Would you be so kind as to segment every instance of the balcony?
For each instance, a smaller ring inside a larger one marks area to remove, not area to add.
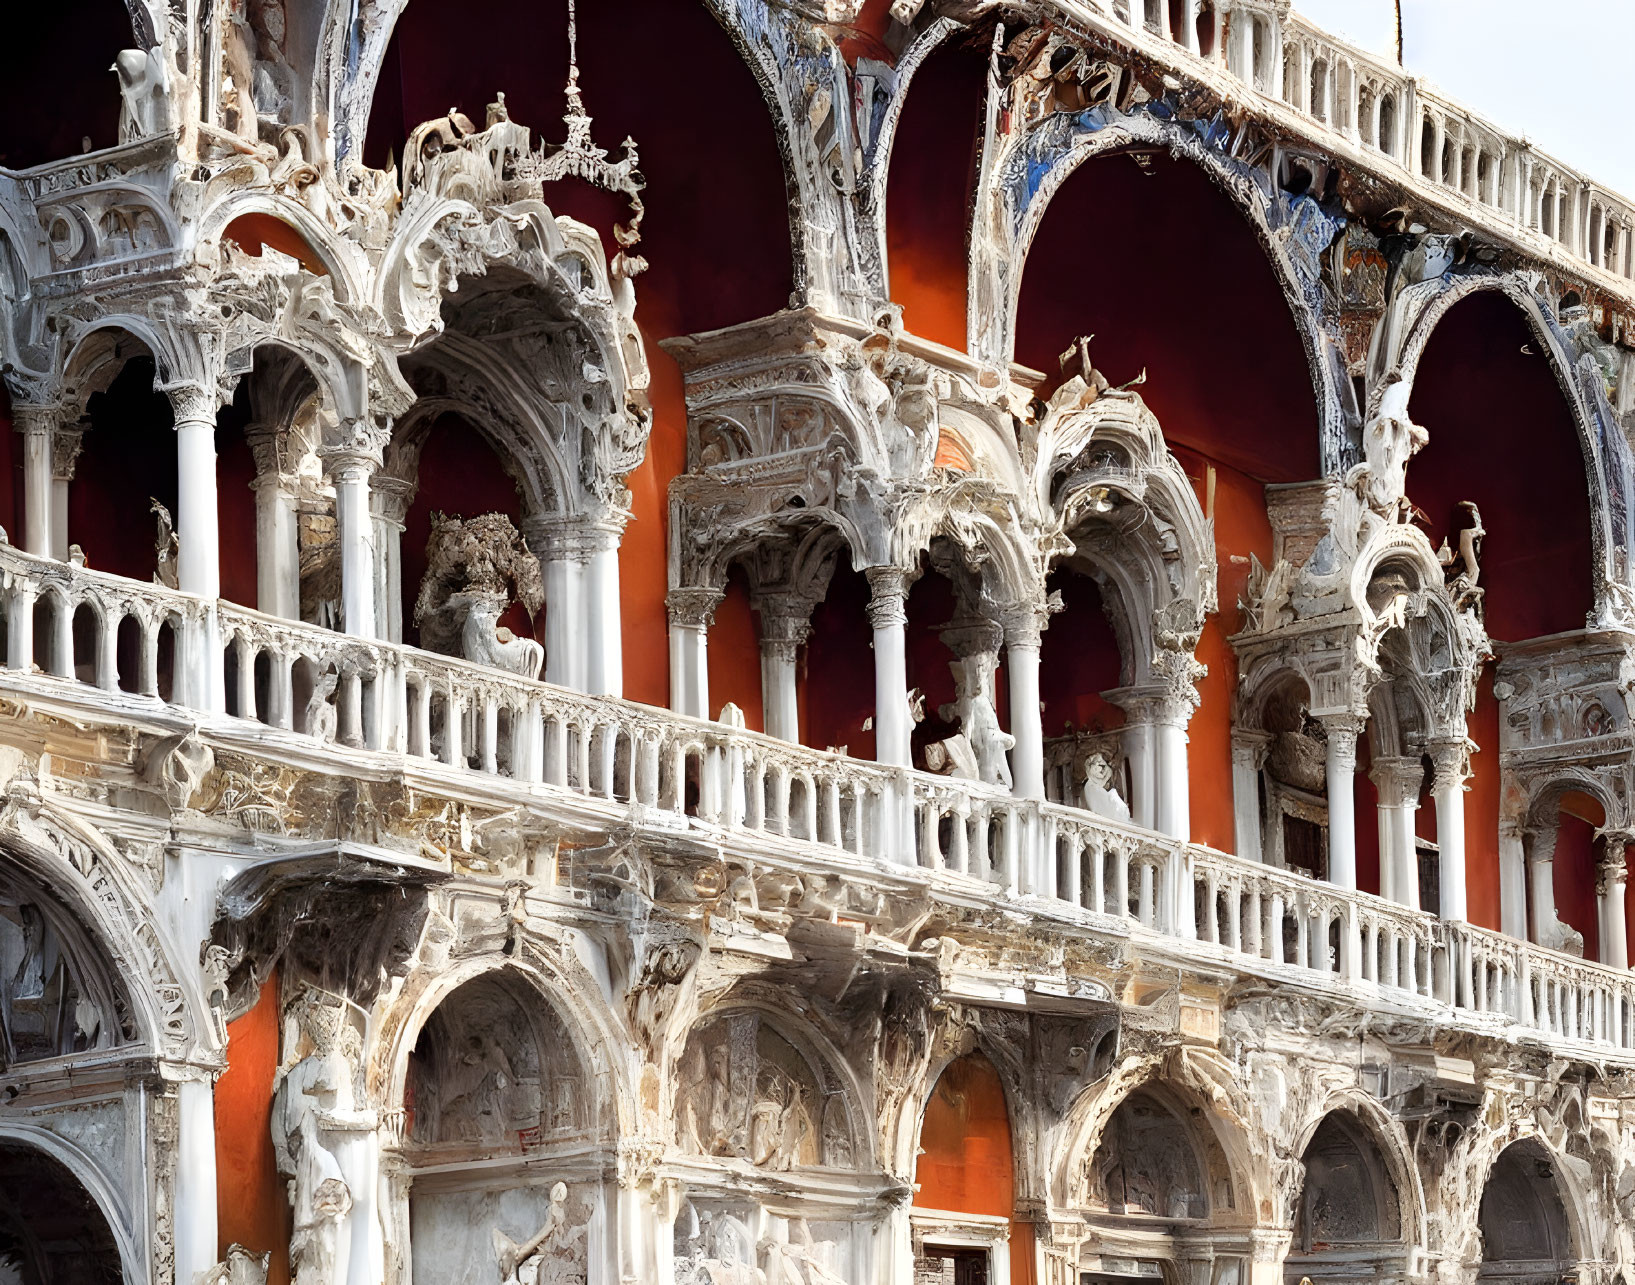
[[[531,804],[593,834],[618,824],[655,845],[687,845],[735,859],[866,877],[874,884],[925,893],[953,907],[1006,910],[1042,926],[1101,937],[1133,954],[1187,969],[1229,970],[1342,1007],[1502,1038],[1539,1041],[1592,1060],[1635,1060],[1635,975],[1119,822],[1068,805],[1016,798],[990,786],[864,761],[610,697],[595,697],[398,644],[361,639],[0,547],[0,620],[6,665],[0,688],[36,709],[77,719],[197,731],[214,748],[346,775],[397,771],[421,790],[504,805]],[[251,831],[268,822],[250,809],[237,817]]]

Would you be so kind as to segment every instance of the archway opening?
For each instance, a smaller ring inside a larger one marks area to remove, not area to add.
[[[1499,292],[1483,290],[1456,303],[1438,323],[1419,362],[1409,409],[1413,420],[1429,431],[1429,442],[1409,464],[1407,494],[1422,513],[1433,547],[1445,541],[1457,554],[1462,530],[1477,524],[1484,529],[1478,546],[1482,612],[1490,636],[1510,641],[1581,629],[1593,604],[1592,516],[1579,429],[1544,347],[1519,306]],[[1489,675],[1479,687],[1477,703],[1468,720],[1469,734],[1478,746],[1466,797],[1467,877],[1470,920],[1488,927],[1499,927],[1498,825],[1500,808],[1499,745],[1500,710]]]
[[[151,354],[135,338],[121,337],[113,348],[113,360],[124,360],[102,390],[92,392],[85,405],[87,425],[68,491],[68,541],[81,545],[87,564],[94,569],[150,582],[159,564],[159,530],[152,504],[156,499],[174,519],[178,506],[178,481],[173,413],[167,396],[154,390],[155,368]]]
[[[1285,1264],[1285,1278],[1292,1283],[1305,1278],[1342,1285],[1362,1285],[1401,1270],[1404,1251],[1400,1203],[1396,1187],[1381,1151],[1368,1129],[1350,1112],[1334,1112],[1325,1117],[1303,1153],[1305,1174],[1295,1215],[1294,1242]]]
[[[934,51],[914,73],[898,125],[890,161],[886,211],[891,297],[904,307],[904,326],[912,333],[958,349],[966,348],[969,217],[988,76],[988,58],[980,36],[967,38],[955,36]]]
[[[638,320],[653,367],[653,422],[646,460],[629,476],[633,516],[620,551],[625,695],[660,706],[669,703],[665,614],[668,483],[686,467],[686,414],[679,369],[657,346],[663,338],[715,329],[770,314],[788,306],[794,281],[788,235],[766,232],[789,227],[789,207],[782,163],[767,103],[747,63],[704,5],[642,0],[628,5],[580,5],[577,17],[580,82],[598,143],[614,152],[627,135],[639,143],[646,211],[640,250],[651,266],[637,281]],[[409,129],[457,107],[481,127],[487,105],[504,89],[511,118],[553,142],[561,141],[566,69],[566,3],[497,0],[475,24],[462,0],[412,0],[393,29],[372,105],[364,158],[377,167],[402,151]],[[610,258],[618,250],[612,227],[628,216],[624,201],[575,180],[548,185],[544,198],[555,213],[575,216],[598,230]],[[694,113],[677,110],[678,92],[706,95],[716,118],[734,123],[732,129],[700,130]]]
[[[805,743],[816,748],[844,748],[853,758],[872,759],[875,753],[872,635],[867,610],[871,595],[866,577],[853,568],[849,551],[841,553],[825,594],[813,611],[811,636],[807,646],[805,680],[801,687],[801,724]]]
[[[1011,1285],[1032,1285],[1033,1224],[1016,1221],[1013,1137],[1003,1083],[993,1063],[980,1052],[970,1052],[948,1064],[939,1077],[922,1117],[915,1177],[914,1207],[950,1213],[1010,1219],[1009,1267]],[[975,1270],[974,1245],[933,1246],[935,1258],[958,1262],[961,1247],[967,1252],[967,1272]],[[994,1280],[995,1255],[984,1249],[980,1259]]]
[[[43,1151],[19,1141],[0,1139],[0,1279],[23,1285],[50,1285],[54,1282],[84,1282],[88,1285],[120,1285],[125,1279],[119,1247],[106,1218],[93,1197],[63,1163]]]
[[[538,1260],[539,1269],[570,1273],[587,1269],[589,1248],[571,1229],[585,1227],[603,1202],[596,1166],[583,1163],[600,1139],[598,1092],[558,1011],[518,975],[506,970],[467,981],[444,1000],[421,1028],[410,1056],[404,1096],[404,1157],[428,1174],[415,1180],[409,1195],[410,1250],[415,1274],[430,1279],[458,1279],[474,1263],[499,1264],[501,1277],[518,1264]]]
[[[1125,723],[1125,711],[1104,696],[1123,683],[1123,663],[1119,642],[1108,613],[1107,590],[1089,568],[1071,561],[1057,565],[1046,580],[1047,593],[1060,593],[1062,610],[1053,616],[1040,645],[1040,686],[1046,754],[1046,791],[1051,800],[1075,806],[1081,801],[1086,758],[1099,752],[1113,766],[1120,760],[1117,732]],[[1113,781],[1127,805],[1132,799],[1127,771],[1117,770]]]
[[[1482,1259],[1477,1278],[1526,1285],[1557,1281],[1573,1271],[1574,1257],[1567,1213],[1560,1192],[1554,1162],[1539,1142],[1528,1138],[1506,1148],[1495,1162],[1483,1190],[1479,1212]]]
[[[1228,795],[1212,785],[1230,774],[1232,693],[1236,684],[1236,656],[1226,640],[1244,624],[1237,605],[1244,594],[1252,554],[1270,566],[1272,542],[1263,485],[1308,480],[1320,472],[1317,402],[1307,355],[1277,274],[1247,218],[1198,166],[1155,151],[1098,156],[1080,166],[1057,191],[1030,246],[1018,306],[1015,356],[1055,380],[1059,359],[1078,336],[1093,335],[1093,363],[1115,386],[1145,376],[1138,392],[1155,415],[1214,527],[1220,611],[1207,621],[1195,655],[1209,670],[1198,686],[1202,703],[1189,724],[1192,837],[1225,850],[1234,848],[1233,816]],[[1235,325],[1211,331],[1209,343],[1198,344],[1184,318],[1232,315]]]
[[[10,6],[7,16],[7,43],[12,52],[7,75],[0,85],[0,118],[8,122],[5,141],[0,144],[0,165],[18,170],[77,155],[86,150],[99,150],[117,144],[121,100],[118,80],[112,66],[119,51],[154,41],[134,40],[130,12],[119,0],[77,0],[55,4]]]

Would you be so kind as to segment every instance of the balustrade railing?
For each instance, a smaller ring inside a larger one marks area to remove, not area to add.
[[[1299,113],[1318,128],[1374,153],[1418,180],[1466,202],[1476,218],[1491,216],[1521,238],[1551,243],[1581,262],[1627,280],[1635,277],[1635,204],[1460,105],[1391,60],[1337,40],[1294,11],[1279,19],[1263,7],[1242,5],[1233,0],[1123,0],[1115,8],[1130,28],[1191,58],[1220,67],[1250,91]]]
[[[587,695],[408,646],[367,640],[0,547],[0,649],[8,673],[75,685],[94,701],[117,694],[185,708],[213,733],[245,722],[347,751],[384,753],[509,782],[516,788],[546,787],[695,824],[920,868],[956,892],[960,888],[1183,943],[1181,947],[1290,981],[1371,988],[1381,997],[1458,1014],[1479,1027],[1525,1027],[1549,1039],[1635,1054],[1635,973],[1589,963],[1495,933],[1102,817],[1076,807],[1015,797],[992,786],[872,763],[627,701]]]

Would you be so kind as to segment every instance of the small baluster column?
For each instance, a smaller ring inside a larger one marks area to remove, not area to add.
[[[1470,778],[1469,759],[1470,743],[1462,737],[1456,740],[1432,743],[1430,750],[1434,771],[1432,793],[1436,809],[1439,863],[1440,917],[1453,922],[1464,922],[1468,920],[1465,841],[1464,836],[1464,800],[1465,782]]]
[[[721,590],[707,586],[670,589],[666,601],[669,624],[669,641],[671,709],[682,716],[709,719],[708,634],[716,610],[725,596]]]
[[[1609,833],[1604,836],[1604,852],[1598,868],[1598,877],[1600,962],[1611,967],[1625,969],[1629,968],[1626,909],[1627,872],[1626,851],[1629,836],[1621,833]]]
[[[52,503],[54,487],[54,437],[61,413],[58,406],[51,404],[16,403],[11,410],[15,430],[22,437],[24,497],[23,530],[23,547],[27,552],[44,557],[52,556]]]

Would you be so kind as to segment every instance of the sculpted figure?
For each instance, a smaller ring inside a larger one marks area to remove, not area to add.
[[[332,667],[323,672],[315,679],[312,693],[306,705],[304,726],[306,734],[322,742],[334,741],[337,725],[337,712],[333,703],[333,698],[337,688],[339,675]]]
[[[124,144],[165,132],[169,129],[168,109],[165,97],[162,56],[159,50],[128,49],[120,51],[110,69],[117,74],[120,86],[121,104],[118,127],[119,143]]]
[[[994,667],[992,653],[980,651],[950,662],[956,682],[956,700],[939,708],[939,716],[946,720],[959,720],[961,736],[969,747],[969,755],[974,759],[976,779],[1008,789],[1013,784],[1007,756],[1016,740],[1001,729],[997,715],[994,692]],[[952,776],[970,775],[966,764],[949,739],[942,744],[947,746]]]
[[[153,581],[171,589],[178,589],[179,541],[175,531],[173,519],[168,507],[155,498],[150,498],[150,511],[156,516],[157,528],[155,543],[157,567]]]
[[[1374,511],[1388,517],[1398,516],[1404,502],[1406,471],[1410,460],[1428,441],[1427,431],[1404,417],[1380,415],[1366,425],[1363,431],[1365,462],[1357,479],[1358,488],[1365,500]]]
[[[492,1233],[497,1262],[505,1285],[582,1285],[585,1278],[578,1245],[585,1235],[585,1227],[570,1227],[566,1203],[569,1190],[564,1182],[556,1182],[550,1190],[550,1202],[545,1221],[537,1233],[526,1242],[519,1244],[497,1228]]]
[[[342,1008],[309,994],[298,1001],[297,1028],[312,1050],[285,1072],[275,1091],[273,1138],[280,1172],[288,1175],[293,1221],[290,1254],[294,1285],[323,1285],[346,1276],[350,1250],[349,1218],[354,1198],[338,1158],[339,1148],[333,1134],[358,1131],[373,1126],[373,1114],[357,1110],[354,1094],[354,1068],[361,1051],[358,1034],[345,1019]]]
[[[1127,804],[1113,784],[1113,767],[1103,754],[1095,753],[1088,757],[1085,764],[1084,802],[1086,809],[1097,815],[1120,821],[1130,821],[1130,811]]]
[[[539,563],[505,514],[488,514],[467,520],[435,512],[427,545],[428,565],[415,606],[414,619],[421,631],[422,645],[429,650],[457,656],[531,678],[537,677],[544,662],[544,648],[533,639],[518,638],[497,621],[515,599],[533,616],[544,606],[543,578]]]

